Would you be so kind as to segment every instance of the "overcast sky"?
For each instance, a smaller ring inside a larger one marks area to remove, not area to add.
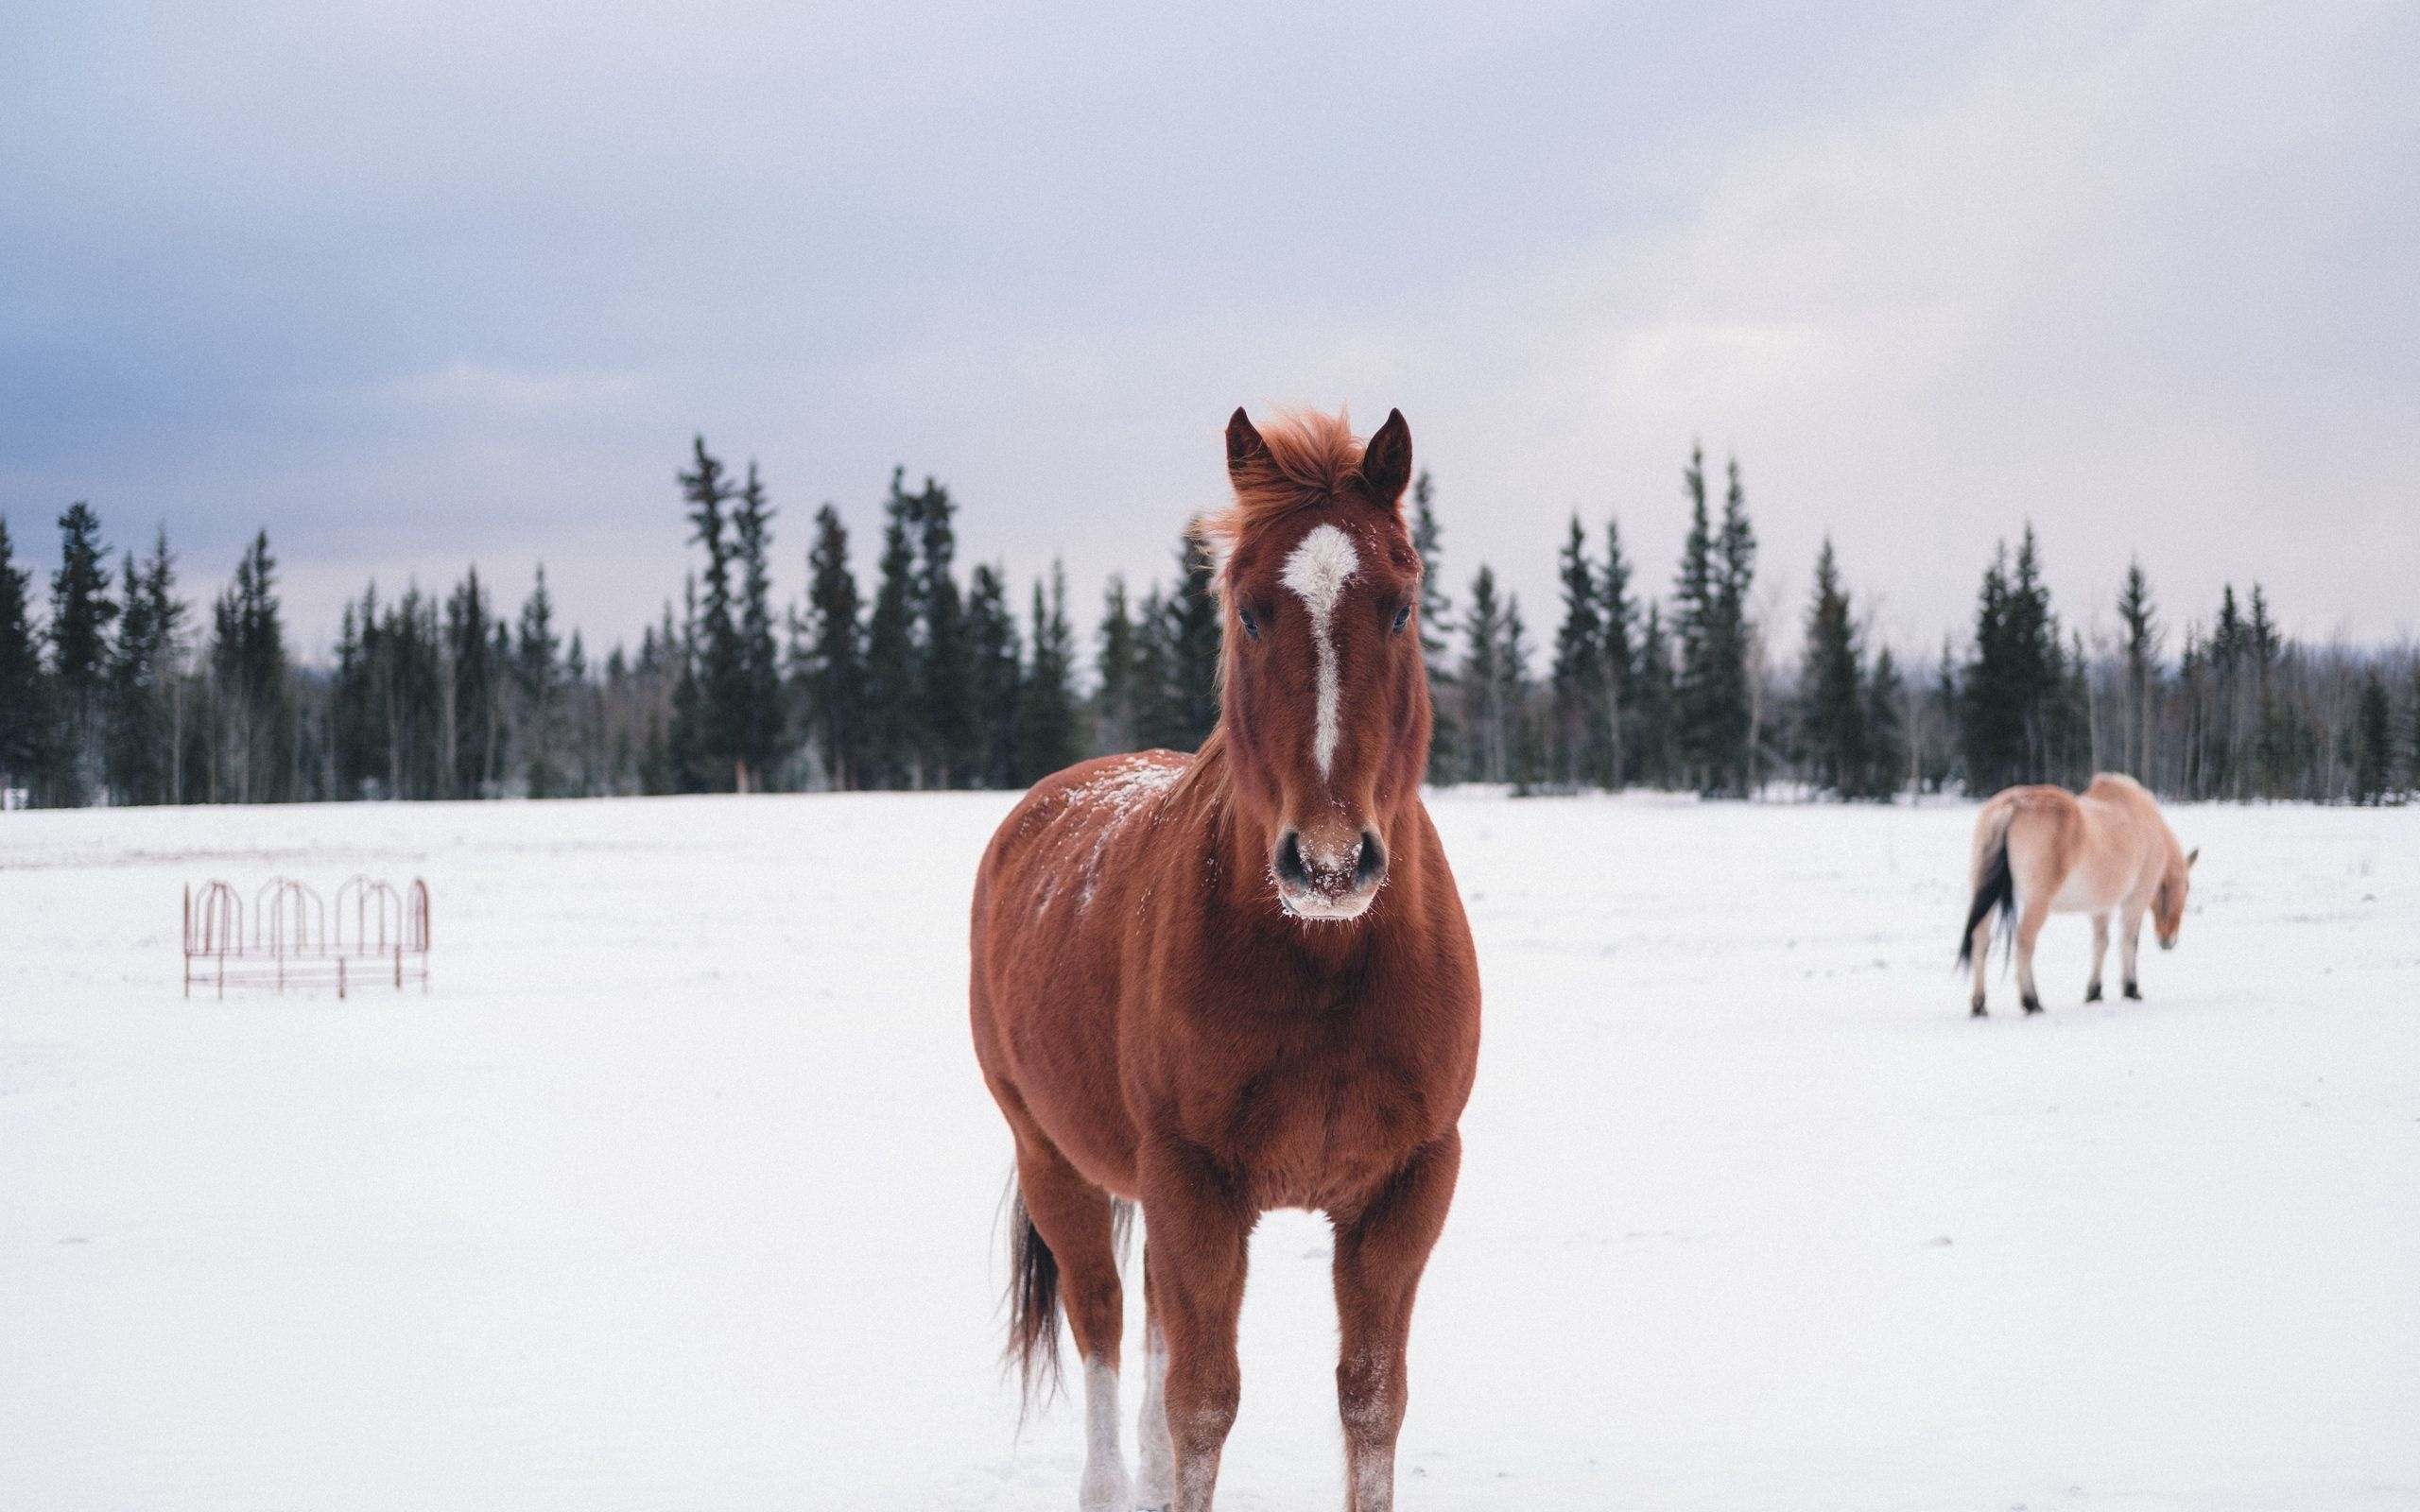
[[[195,597],[216,592],[256,526],[281,554],[297,644],[318,655],[360,584],[443,586],[472,559],[517,603],[537,562],[593,645],[631,637],[678,588],[687,556],[674,475],[694,431],[773,489],[781,592],[796,592],[812,509],[838,503],[868,571],[890,469],[939,475],[963,502],[963,550],[1026,578],[1063,557],[1087,627],[1103,575],[1162,576],[1183,518],[1223,490],[1219,430],[1234,404],[1348,404],[1365,431],[1399,404],[1438,486],[1454,590],[1485,559],[1512,582],[1542,639],[1555,621],[1552,557],[1568,515],[1617,516],[1651,592],[1669,592],[1689,445],[1739,458],[1764,548],[1761,601],[1793,627],[1824,534],[1883,635],[1906,649],[1963,630],[1992,545],[2033,520],[2069,623],[2106,629],[2117,579],[2139,552],[2171,623],[2207,614],[2222,582],[2259,579],[2294,633],[2392,639],[2420,622],[2420,9],[2407,5],[1442,6],[1431,11],[1088,6],[1051,12],[730,3],[121,4],[14,4],[0,52],[0,516],[46,570],[63,506],[89,498],[120,547],[166,524]]]

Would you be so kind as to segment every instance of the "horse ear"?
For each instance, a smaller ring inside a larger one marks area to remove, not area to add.
[[[1255,464],[1269,459],[1269,450],[1261,435],[1250,421],[1244,408],[1239,405],[1232,416],[1226,430],[1227,457],[1231,477],[1239,478]]]
[[[1391,507],[1398,504],[1410,479],[1412,460],[1411,441],[1408,425],[1399,409],[1392,409],[1386,421],[1368,441],[1359,469],[1365,486],[1379,504]]]
[[[2187,863],[2189,871],[2198,861],[2199,848],[2197,847],[2187,854]]]

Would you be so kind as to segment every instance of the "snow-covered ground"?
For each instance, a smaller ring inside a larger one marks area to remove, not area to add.
[[[964,905],[976,855],[1009,799],[990,795],[33,814],[0,816],[0,1508],[1072,1508],[1079,1429],[1063,1404],[1025,1428],[996,1366],[1005,1135],[976,1074],[963,1026]],[[2145,954],[2146,1003],[2081,1004],[2086,926],[2056,921],[2041,954],[2048,1015],[1971,1021],[1950,966],[1972,812],[1447,797],[1435,804],[1480,938],[1488,1034],[1460,1198],[1420,1300],[1402,1501],[1406,1508],[2316,1508],[2420,1505],[2420,812],[2186,809],[2172,818],[2203,856],[2181,949]],[[179,885],[290,872],[326,890],[361,868],[432,884],[438,941],[429,995],[179,997]],[[1226,1458],[1222,1507],[1328,1507],[1340,1499],[1325,1228],[1309,1215],[1278,1214],[1257,1235],[1244,1326],[1245,1408]]]

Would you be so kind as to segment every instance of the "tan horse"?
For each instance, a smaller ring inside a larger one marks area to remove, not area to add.
[[[2183,851],[2150,794],[2130,777],[2098,773],[2081,798],[2054,785],[2018,786],[2002,791],[1985,804],[1978,820],[1973,848],[1973,901],[1961,946],[1959,964],[1973,963],[1972,1014],[1985,1015],[1985,968],[1994,913],[2013,934],[2021,1002],[2027,1014],[2042,1011],[2031,965],[2042,924],[2051,913],[2088,913],[2094,924],[2092,969],[2084,1001],[2102,998],[2101,972],[2114,914],[2121,923],[2123,995],[2138,1001],[2137,949],[2143,916],[2151,911],[2162,950],[2174,948],[2181,925],[2195,852]]]

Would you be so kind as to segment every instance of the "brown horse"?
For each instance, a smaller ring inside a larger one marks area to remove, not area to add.
[[[2114,914],[2120,923],[2123,996],[2138,1001],[2137,947],[2144,914],[2151,911],[2162,949],[2172,949],[2177,941],[2197,851],[2184,852],[2151,795],[2131,778],[2102,772],[2080,797],[2056,786],[2020,786],[2005,790],[1987,801],[1978,818],[1972,856],[1973,898],[1958,961],[1973,964],[1972,1015],[1985,1014],[1985,967],[1995,911],[2012,931],[2022,1006],[2028,1015],[2042,1011],[2031,965],[2035,944],[2046,919],[2053,912],[2090,914],[2094,928],[2092,968],[2084,1001],[2101,1000],[2101,974]]]
[[[1432,722],[1416,619],[1421,567],[1400,509],[1412,461],[1408,426],[1397,412],[1362,446],[1340,417],[1301,416],[1258,432],[1239,408],[1226,431],[1234,507],[1201,520],[1223,614],[1220,719],[1196,756],[1156,751],[1088,762],[1038,783],[1002,825],[982,860],[973,905],[972,1026],[978,1062],[1014,1137],[1018,1201],[1011,1211],[1011,1350],[1030,1394],[1055,1377],[1062,1296],[1083,1366],[1087,1441],[1080,1506],[1206,1512],[1241,1388],[1236,1335],[1251,1233],[1265,1210],[1322,1210],[1335,1230],[1333,1279],[1342,1337],[1337,1376],[1352,1512],[1392,1507],[1395,1443],[1407,1404],[1405,1349],[1416,1287],[1449,1205],[1460,1161],[1458,1121],[1474,1080],[1480,992],[1472,942],[1451,872],[1419,795]],[[1123,1314],[1118,1236],[1127,1203],[1142,1206],[1147,1330],[1139,1474],[1130,1492],[1116,1417]]]

